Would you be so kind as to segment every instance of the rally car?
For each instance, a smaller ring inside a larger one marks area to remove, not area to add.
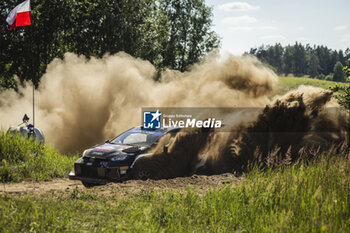
[[[89,187],[99,184],[105,184],[108,182],[113,182],[118,181],[132,177],[139,179],[147,179],[149,175],[140,171],[138,175],[133,173],[133,168],[137,160],[149,154],[146,153],[155,146],[161,137],[169,133],[176,134],[181,128],[170,128],[150,129],[146,129],[140,126],[128,130],[111,140],[107,140],[104,144],[98,145],[84,151],[82,156],[74,164],[74,170],[69,173],[69,178],[73,180],[81,180],[84,186]]]

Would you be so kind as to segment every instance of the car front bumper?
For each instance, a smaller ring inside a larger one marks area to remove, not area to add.
[[[105,168],[99,167],[87,166],[80,164],[75,164],[75,169],[69,173],[69,179],[74,180],[79,180],[83,182],[99,184],[105,184],[109,182],[117,182],[126,179],[127,170],[130,168],[125,166],[126,167]]]
[[[79,180],[83,182],[98,184],[105,184],[111,181],[108,181],[110,180],[97,178],[89,177],[77,176],[75,173],[75,171],[74,170],[69,173],[69,179],[74,180]]]

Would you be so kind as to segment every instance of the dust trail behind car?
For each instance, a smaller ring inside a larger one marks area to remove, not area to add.
[[[231,132],[219,132],[202,128],[190,131],[182,131],[173,138],[163,138],[151,155],[141,158],[135,166],[135,170],[147,170],[153,178],[168,178],[191,175],[195,173],[216,174],[235,171],[240,172],[246,171],[248,165],[257,161],[263,164],[277,166],[295,161],[304,156],[318,156],[325,151],[329,153],[340,151],[346,153],[348,137],[348,113],[339,109],[332,98],[332,92],[318,88],[307,87],[303,86],[296,90],[288,93],[282,97],[278,97],[265,107],[261,111],[257,118],[250,122],[245,122],[231,125]],[[165,152],[163,146],[169,147]]]
[[[201,63],[195,64],[188,72],[182,73],[170,70],[165,71],[159,82],[154,81],[156,70],[153,65],[146,61],[134,58],[124,53],[111,56],[106,56],[101,59],[88,59],[67,52],[63,60],[56,59],[48,65],[46,73],[42,78],[39,87],[36,91],[36,126],[44,131],[48,143],[53,145],[62,152],[72,152],[79,151],[113,137],[127,129],[140,124],[140,107],[251,107],[264,106],[270,102],[268,96],[276,85],[278,78],[272,71],[264,67],[257,59],[248,56],[238,57],[231,55],[223,57],[213,54],[204,59]],[[0,124],[5,128],[17,122],[24,112],[31,113],[31,102],[32,98],[30,83],[25,83],[26,87],[20,87],[18,93],[8,90],[0,94],[0,109],[1,115]]]

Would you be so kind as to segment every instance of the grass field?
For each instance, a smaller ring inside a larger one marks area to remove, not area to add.
[[[324,158],[308,163],[301,163],[282,167],[276,170],[263,170],[257,167],[247,174],[241,183],[233,189],[229,185],[219,190],[213,189],[202,195],[190,189],[183,193],[175,191],[157,192],[156,191],[142,192],[122,198],[118,194],[104,196],[88,191],[73,190],[69,193],[55,193],[44,196],[23,195],[25,196],[5,195],[0,197],[0,229],[4,232],[17,232],[21,231],[42,232],[65,232],[69,231],[88,232],[324,232],[350,232],[350,176],[349,157],[342,155],[338,155],[331,158]]]
[[[322,80],[307,78],[287,77],[279,77],[279,82],[276,89],[273,94],[273,96],[276,95],[280,95],[284,94],[289,91],[297,88],[298,86],[303,85],[313,86],[322,88],[327,89],[335,84],[335,82]]]

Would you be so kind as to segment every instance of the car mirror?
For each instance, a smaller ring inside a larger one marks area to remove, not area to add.
[[[110,143],[111,141],[110,140],[106,140],[105,143]]]

